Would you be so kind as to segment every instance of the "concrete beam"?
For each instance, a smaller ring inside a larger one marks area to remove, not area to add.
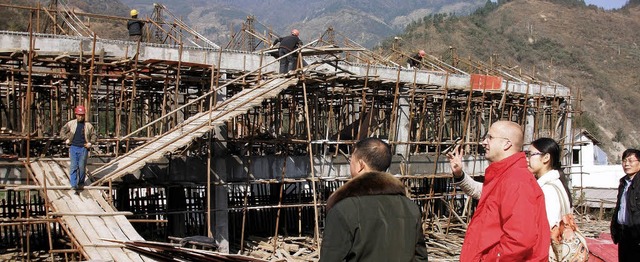
[[[231,70],[252,71],[275,60],[270,55],[240,51],[184,46],[180,58],[180,47],[175,45],[140,43],[139,59],[143,61],[148,60],[156,60],[179,61],[217,66],[219,60],[221,69]],[[368,75],[391,81],[399,80],[406,84],[433,85],[443,87],[462,89],[468,89],[470,85],[470,76],[463,74],[449,74],[444,72],[419,70],[372,65],[338,62],[339,67],[357,75],[364,76]],[[94,39],[85,37],[52,35],[46,34],[34,34],[35,40],[35,49],[39,52],[75,53],[81,51],[91,54]],[[516,93],[528,93],[532,95],[543,95],[570,96],[570,89],[554,82],[547,86],[542,85],[503,81],[501,89]],[[137,47],[137,42],[103,39],[96,39],[96,52],[105,52],[106,56],[119,57],[134,57]],[[0,51],[29,50],[29,34],[24,32],[0,31]],[[265,71],[278,72],[278,62],[265,67]],[[334,72],[334,67],[326,64],[317,68]]]

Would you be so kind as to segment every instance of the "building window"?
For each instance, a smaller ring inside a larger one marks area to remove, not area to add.
[[[572,163],[575,164],[580,164],[580,149],[573,149],[572,156]]]

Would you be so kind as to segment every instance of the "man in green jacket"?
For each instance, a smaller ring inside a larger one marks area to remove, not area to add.
[[[406,189],[403,183],[389,173],[385,173],[391,162],[391,151],[388,144],[378,138],[367,138],[356,143],[350,162],[350,170],[352,179],[332,194],[327,201],[327,214],[320,255],[320,261],[427,261],[427,249],[422,228],[421,213],[417,205],[406,196]]]

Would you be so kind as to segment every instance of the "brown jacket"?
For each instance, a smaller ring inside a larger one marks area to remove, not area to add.
[[[77,119],[73,119],[65,124],[60,132],[60,136],[64,139],[66,144],[70,144],[70,143],[74,136],[77,126]],[[84,131],[85,135],[85,141],[90,145],[96,143],[97,137],[94,127],[91,123],[85,121]]]

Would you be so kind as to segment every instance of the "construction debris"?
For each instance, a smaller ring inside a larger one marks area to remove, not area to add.
[[[122,244],[126,248],[134,251],[140,254],[158,261],[213,261],[217,262],[224,261],[242,261],[261,262],[266,260],[259,259],[242,255],[230,254],[204,250],[199,249],[185,248],[178,244],[173,244],[160,242],[146,241],[119,241],[103,239],[104,240]]]
[[[254,236],[250,236],[247,241],[244,253],[250,256],[271,261],[319,261],[319,250],[314,242],[313,238],[307,237],[287,237],[279,236],[276,238],[263,238]]]

